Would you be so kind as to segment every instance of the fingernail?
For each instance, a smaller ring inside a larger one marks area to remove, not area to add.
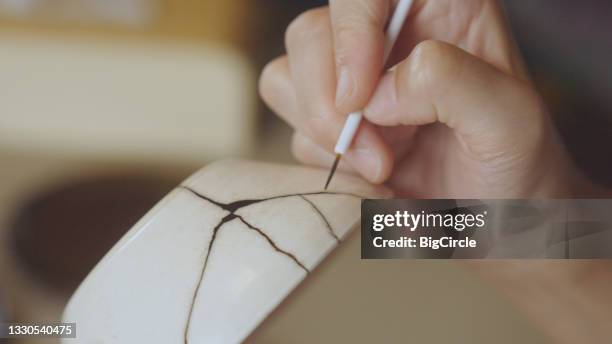
[[[380,156],[374,150],[367,148],[355,148],[348,151],[347,153],[347,157],[352,166],[357,170],[364,173],[364,177],[368,180],[372,182],[378,181],[379,180],[382,167],[382,160]]]
[[[354,84],[353,78],[351,76],[349,70],[345,67],[341,67],[340,70],[336,92],[336,106],[341,107],[342,105],[351,94],[353,92]]]

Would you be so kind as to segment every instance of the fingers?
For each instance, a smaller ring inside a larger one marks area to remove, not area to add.
[[[274,60],[265,67],[261,77],[259,89],[263,100],[282,118],[297,130],[301,140],[294,141],[294,155],[302,162],[321,166],[331,160],[327,166],[331,165],[335,156],[331,152],[332,148],[323,149],[320,143],[310,138],[305,132],[313,133],[313,130],[303,129],[311,127],[310,122],[302,114],[290,74],[288,57],[281,57]],[[347,163],[353,167],[345,170],[358,170],[363,177],[374,183],[379,183],[387,179],[393,165],[393,154],[389,145],[382,140],[376,129],[372,124],[364,123],[353,145],[343,158],[343,165]],[[321,131],[314,131],[314,137],[320,137],[316,133]],[[396,138],[397,134],[388,136]],[[312,149],[311,153],[305,150]],[[404,133],[408,129],[402,129]]]
[[[394,65],[406,57],[418,43],[427,40],[435,40],[447,42],[457,46],[497,67],[508,74],[527,80],[527,72],[498,0],[465,0],[458,2],[454,0],[439,0],[435,1],[421,0],[415,0],[414,6],[398,41],[402,43],[397,45],[390,59]]]
[[[305,164],[329,168],[334,161],[335,155],[323,149],[306,136],[297,132],[293,134],[292,147],[292,152],[297,160]],[[399,126],[397,127],[377,128],[381,131],[386,142],[393,152],[394,160],[402,159],[409,151],[412,148],[417,128],[412,126]],[[350,158],[350,151],[348,160],[346,156],[340,162],[338,169],[350,173],[357,173],[354,168],[350,166],[347,162]]]
[[[292,143],[292,152],[298,161],[305,164],[324,168],[328,168],[334,163],[335,155],[323,149],[306,136],[296,132],[293,136]],[[354,169],[346,162],[346,159],[342,159],[338,166],[338,170],[349,173],[356,173]]]
[[[330,7],[331,23],[333,30],[333,38],[337,80],[336,89],[336,105],[339,111],[346,113],[356,111],[364,107],[376,85],[382,69],[383,59],[384,29],[390,10],[390,0],[330,0]]]
[[[300,115],[295,92],[291,78],[288,60],[287,56],[283,56],[273,60],[266,65],[262,72],[259,82],[259,92],[261,97],[264,101],[275,113],[280,115],[291,127],[298,128],[304,125]]]
[[[337,111],[335,104],[335,68],[331,27],[328,10],[324,9],[317,9],[304,13],[290,25],[286,34],[288,57],[277,59],[267,66],[262,74],[260,88],[264,101],[299,132],[329,152],[333,151],[334,146],[345,121],[346,115]],[[365,122],[360,128],[357,137],[344,159],[365,178],[374,183],[380,183],[389,177],[393,162],[393,154],[373,125]]]
[[[461,136],[462,140],[473,153],[484,154],[497,152],[500,145],[515,147],[525,144],[529,144],[538,139],[542,128],[544,111],[537,96],[527,84],[507,75],[483,61],[452,45],[435,41],[427,41],[418,45],[407,59],[383,77],[379,86],[365,110],[365,117],[373,123],[386,126],[401,125],[422,125],[437,122],[443,123],[454,130]]]
[[[333,45],[331,35],[331,29],[327,9],[321,8],[305,12],[296,18],[288,27],[285,38],[291,79],[297,99],[300,112],[299,124],[296,129],[303,131],[314,140],[325,147],[333,146],[334,134],[327,122],[340,122],[341,120],[333,105],[333,97],[335,93],[335,68],[333,60]]]
[[[292,82],[289,75],[288,57],[284,56],[274,60],[267,65],[262,73],[259,89],[262,97],[267,104],[289,124],[294,127],[299,128],[300,120],[300,115],[296,97]],[[335,155],[326,150],[302,133],[297,132],[293,134],[292,147],[292,152],[298,161],[307,164],[322,167],[330,167],[335,159]],[[338,166],[339,170],[350,173],[357,173],[346,161],[360,161],[360,156],[353,156],[357,153],[353,150],[347,153]],[[396,135],[389,134],[389,136],[395,137]]]

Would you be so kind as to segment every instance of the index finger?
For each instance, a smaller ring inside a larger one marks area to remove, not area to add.
[[[384,28],[388,18],[391,7],[391,0],[330,0],[330,13],[333,32],[337,79],[336,94],[336,106],[340,112],[347,113],[359,110],[366,105],[376,86],[380,76],[383,65]]]

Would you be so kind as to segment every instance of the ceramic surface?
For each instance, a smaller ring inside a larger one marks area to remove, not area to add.
[[[321,190],[327,171],[307,168],[243,161],[224,161],[209,165],[191,177],[162,200],[123,237],[95,268],[76,291],[65,310],[64,321],[77,323],[77,341],[85,343],[234,343],[244,340],[257,326],[316,266],[359,223],[360,197],[376,198],[388,196],[384,190],[372,186],[355,177],[338,174],[327,192]]]

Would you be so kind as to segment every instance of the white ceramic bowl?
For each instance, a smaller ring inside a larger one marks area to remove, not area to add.
[[[244,161],[224,161],[209,165],[191,177],[162,200],[119,241],[93,270],[76,291],[65,310],[63,321],[77,323],[77,343],[235,343],[244,340],[351,230],[359,226],[361,197],[378,198],[389,195],[383,190],[374,187],[355,177],[338,174],[327,192],[321,191],[328,171],[292,166],[286,166]]]

